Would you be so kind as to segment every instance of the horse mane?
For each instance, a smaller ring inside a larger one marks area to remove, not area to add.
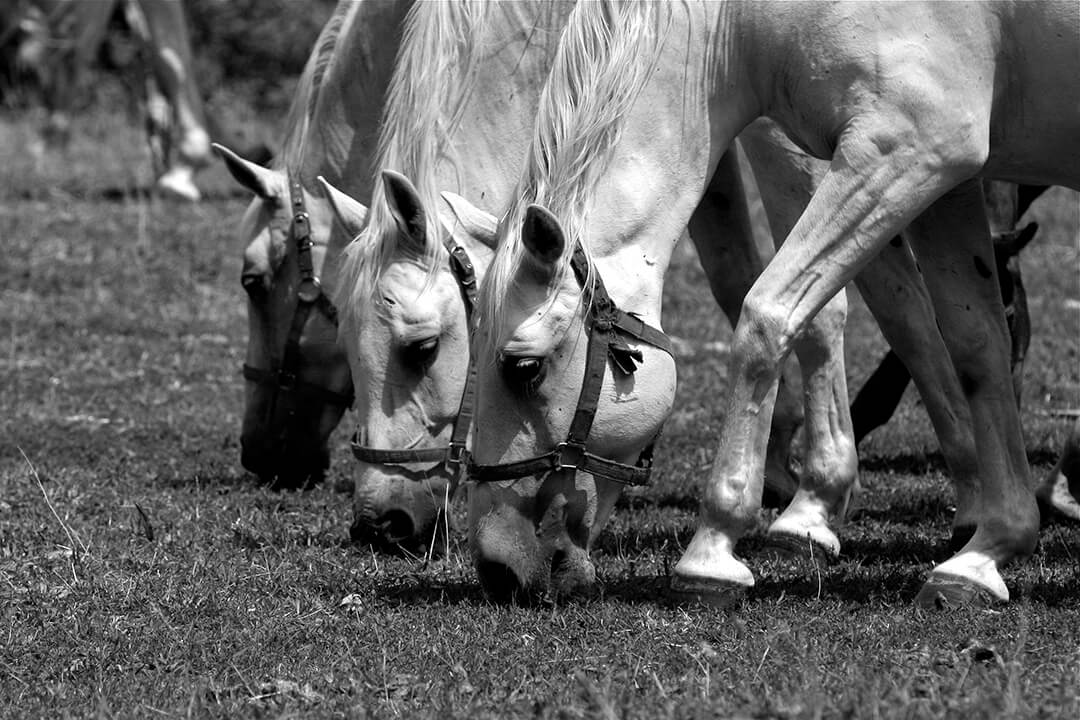
[[[383,110],[382,124],[374,168],[398,170],[415,183],[428,222],[422,259],[434,274],[441,247],[441,231],[438,224],[439,189],[436,185],[436,169],[440,158],[450,152],[449,137],[458,124],[473,86],[480,55],[477,42],[485,27],[491,4],[485,0],[462,2],[418,2],[409,10]],[[353,326],[377,287],[382,271],[402,253],[397,228],[387,203],[381,178],[375,177],[366,228],[344,250],[335,302],[342,311],[342,327]]]
[[[498,248],[478,298],[478,321],[482,327],[498,327],[502,308],[526,253],[520,233],[528,204],[542,204],[560,219],[567,240],[552,286],[565,279],[576,241],[582,239],[588,216],[589,203],[596,186],[607,169],[620,138],[626,117],[650,76],[662,44],[663,24],[668,12],[667,5],[649,0],[622,2],[607,0],[600,2],[579,2],[569,16],[547,81],[541,95],[533,137],[522,174],[513,193],[514,200],[501,221]],[[488,333],[484,340],[490,355],[506,340]],[[594,281],[590,275],[585,284],[590,288]],[[582,243],[587,256],[590,252],[588,243]]]
[[[285,171],[290,170],[298,171],[303,159],[310,125],[326,72],[334,58],[334,51],[349,13],[354,9],[353,3],[339,2],[317,39],[316,44],[305,65],[286,118],[282,151],[274,158],[273,169]]]

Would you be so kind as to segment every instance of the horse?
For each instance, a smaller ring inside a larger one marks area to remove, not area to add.
[[[195,173],[210,162],[210,141],[195,77],[189,33],[182,3],[174,0],[131,0],[122,4],[127,23],[138,40],[150,70],[147,80],[148,135],[158,191],[188,201],[198,201],[201,195],[194,181]],[[49,119],[45,129],[46,138],[66,143],[70,122],[71,104],[82,81],[82,71],[91,64],[106,33],[108,23],[120,0],[101,2],[74,2],[70,0],[33,0],[25,4],[15,3],[7,8],[11,14],[0,22],[0,36],[13,41],[13,65],[35,76],[44,90]]]
[[[563,85],[562,103],[542,103],[520,199],[510,208],[479,303],[482,337],[472,477],[481,483],[470,494],[470,525],[482,574],[526,589],[588,585],[592,568],[580,551],[613,503],[615,483],[641,480],[632,464],[653,440],[670,406],[675,371],[659,331],[659,291],[674,239],[696,208],[724,151],[752,119],[767,114],[802,150],[832,163],[809,205],[745,300],[735,335],[731,378],[717,457],[706,487],[699,528],[672,575],[673,592],[722,603],[739,599],[753,583],[753,575],[732,551],[756,515],[779,364],[792,348],[813,359],[818,349],[805,332],[814,316],[906,225],[965,397],[979,421],[973,429],[981,494],[975,532],[958,554],[932,571],[916,601],[925,604],[1008,601],[998,568],[1032,552],[1039,527],[1009,375],[1005,322],[977,175],[1076,187],[1075,116],[1060,110],[1080,105],[1042,70],[1077,68],[1076,19],[1057,4],[978,6],[976,21],[951,5],[767,5],[722,3],[659,7],[647,4],[581,6],[572,16],[548,87]],[[822,534],[825,513],[850,491],[851,478],[811,471],[781,519],[812,543]],[[994,87],[999,53],[1012,48],[1009,81]],[[586,468],[607,473],[596,483],[562,471]],[[574,393],[585,367],[591,375],[577,413]],[[605,377],[603,357],[610,354],[619,370]],[[826,408],[842,427],[847,406]],[[600,340],[581,342],[586,325]],[[808,436],[808,455],[823,439]],[[1038,127],[1018,124],[1020,111]]]
[[[304,487],[321,479],[329,465],[328,439],[353,401],[352,381],[344,351],[337,341],[337,309],[329,299],[335,291],[341,253],[351,237],[335,223],[333,211],[315,181],[321,175],[362,197],[370,196],[374,143],[405,16],[412,2],[382,3],[340,1],[321,33],[307,62],[288,115],[282,151],[270,170],[248,161],[222,146],[214,146],[234,178],[255,195],[237,229],[244,248],[241,282],[248,299],[249,336],[244,367],[245,403],[241,435],[241,464],[275,487]]]

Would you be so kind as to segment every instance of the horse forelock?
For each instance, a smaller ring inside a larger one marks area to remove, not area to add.
[[[449,136],[458,123],[474,82],[479,55],[479,41],[489,16],[490,3],[483,0],[463,2],[417,2],[408,13],[384,108],[375,168],[396,170],[410,179],[416,186],[428,223],[422,260],[434,277],[442,251],[438,211],[441,206],[436,179],[436,168],[441,156],[449,152]],[[382,181],[375,178],[366,229],[347,247],[342,259],[339,303],[342,333],[356,332],[365,307],[372,304],[383,270],[408,251],[400,244],[397,228],[386,199]]]
[[[542,204],[560,220],[567,241],[551,286],[558,286],[567,276],[576,240],[582,239],[587,221],[590,197],[607,169],[624,125],[623,120],[648,80],[661,46],[668,9],[664,3],[608,0],[604,2],[579,2],[569,16],[547,81],[541,95],[534,132],[523,173],[512,196],[514,200],[500,224],[498,248],[481,289],[478,302],[478,323],[484,328],[482,353],[493,358],[511,328],[501,328],[507,300],[526,253],[520,232],[529,203]],[[586,256],[591,254],[587,243],[582,243]],[[591,272],[585,283],[592,287]]]

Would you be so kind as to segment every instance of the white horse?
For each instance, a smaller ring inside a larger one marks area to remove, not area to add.
[[[1007,340],[979,184],[971,179],[982,173],[1017,181],[1076,185],[1078,89],[1064,80],[1080,66],[1075,15],[1065,5],[840,4],[695,4],[671,7],[586,5],[573,14],[542,105],[528,167],[480,301],[486,352],[481,358],[476,446],[477,474],[491,480],[541,457],[556,460],[540,478],[482,484],[471,493],[470,522],[481,572],[527,589],[580,586],[592,577],[579,549],[613,503],[612,485],[553,471],[586,463],[580,441],[559,443],[571,428],[587,352],[582,327],[602,325],[580,302],[604,283],[615,304],[653,327],[659,322],[660,288],[674,239],[696,209],[721,157],[739,131],[760,114],[774,118],[800,147],[833,163],[807,208],[745,301],[735,337],[732,380],[716,463],[706,489],[701,526],[674,573],[676,591],[720,600],[739,595],[754,579],[731,551],[756,514],[779,363],[792,348],[811,362],[821,346],[805,333],[810,320],[906,224],[975,422],[974,442],[981,493],[975,534],[958,555],[932,571],[921,600],[1008,599],[997,568],[1034,547],[1038,523],[1009,375]],[[601,460],[631,463],[655,435],[671,403],[674,365],[662,350],[629,338],[617,341],[639,355],[639,364],[604,380],[586,453]],[[777,522],[813,542],[830,541],[826,513],[848,490],[852,474],[829,477],[811,468],[797,497]],[[591,272],[571,271],[574,246],[585,238]],[[840,447],[842,440],[808,434],[808,455]],[[824,409],[842,439],[846,407]],[[569,459],[548,451],[573,448]]]
[[[246,161],[221,146],[215,146],[234,178],[256,195],[240,222],[238,233],[245,247],[241,282],[248,295],[249,334],[244,374],[247,379],[242,433],[242,465],[267,482],[287,487],[302,486],[321,476],[329,464],[328,438],[352,402],[352,383],[345,354],[337,341],[337,312],[328,299],[335,290],[341,253],[351,237],[336,226],[330,205],[317,190],[316,177],[323,176],[362,198],[370,197],[375,139],[404,19],[412,2],[383,3],[342,0],[321,33],[306,66],[288,116],[283,148],[272,170]]]

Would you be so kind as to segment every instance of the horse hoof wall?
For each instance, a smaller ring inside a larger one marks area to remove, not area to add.
[[[762,551],[767,556],[777,560],[802,564],[808,562],[825,567],[829,566],[837,556],[823,545],[812,540],[808,537],[801,537],[785,533],[775,532],[766,535],[765,543]]]
[[[667,595],[674,604],[681,605],[703,605],[715,608],[725,609],[740,604],[746,597],[746,586],[738,584],[700,578],[686,578],[676,575],[672,575]]]
[[[923,586],[915,600],[916,606],[924,609],[935,610],[964,607],[978,608],[986,608],[1005,603],[986,588],[970,581],[957,577],[931,577]]]

